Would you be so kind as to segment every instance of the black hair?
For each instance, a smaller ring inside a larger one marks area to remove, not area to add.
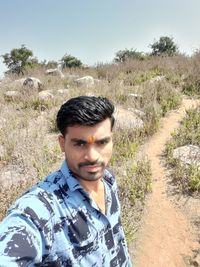
[[[92,126],[110,117],[111,123],[111,131],[113,127],[115,120],[113,114],[114,110],[114,106],[108,99],[104,97],[86,96],[77,96],[79,97],[72,98],[63,104],[58,112],[56,121],[58,130],[59,129],[63,136],[66,134],[68,126],[81,125]]]

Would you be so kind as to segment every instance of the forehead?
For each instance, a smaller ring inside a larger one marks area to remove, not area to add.
[[[111,123],[110,119],[107,119],[93,126],[77,125],[69,127],[67,129],[66,137],[81,139],[85,140],[89,138],[87,137],[93,136],[97,139],[102,138],[108,136],[110,136],[112,132],[111,129]]]

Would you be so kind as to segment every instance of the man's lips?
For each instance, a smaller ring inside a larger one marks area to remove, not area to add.
[[[101,167],[101,165],[83,165],[85,166],[81,166],[81,168],[87,171],[91,171],[89,172],[93,171],[92,172],[99,170]]]

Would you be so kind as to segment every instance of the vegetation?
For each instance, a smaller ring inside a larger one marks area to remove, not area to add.
[[[189,81],[187,75],[193,75],[195,84],[200,70],[196,54],[192,59],[182,55],[175,55],[171,57],[164,57],[152,56],[145,60],[134,58],[125,61],[120,64],[113,63],[109,64],[101,64],[86,69],[82,68],[73,68],[69,66],[63,69],[64,78],[45,74],[46,65],[26,69],[26,75],[39,78],[43,85],[43,90],[49,90],[54,97],[46,100],[39,98],[38,91],[18,85],[14,88],[20,95],[8,101],[4,96],[6,92],[13,89],[13,82],[16,78],[10,73],[1,81],[0,102],[0,117],[3,122],[0,126],[0,180],[5,179],[0,190],[0,221],[4,217],[7,209],[14,200],[28,188],[44,177],[45,175],[59,167],[63,157],[57,144],[57,133],[55,125],[55,115],[60,105],[68,98],[84,94],[103,95],[111,99],[116,106],[131,111],[143,122],[143,127],[131,129],[116,128],[114,135],[114,151],[110,166],[116,175],[119,185],[122,208],[122,217],[129,242],[134,238],[134,234],[138,227],[146,195],[151,189],[151,172],[148,160],[138,156],[142,145],[149,136],[156,132],[159,126],[160,118],[172,109],[177,108],[181,101],[182,90]],[[101,80],[91,86],[80,87],[73,81],[78,77],[82,77],[88,75]],[[196,187],[197,175],[193,171],[193,183]],[[18,179],[12,177],[13,169]],[[196,63],[195,74],[191,72]],[[21,73],[19,77],[25,77]],[[65,89],[63,93],[59,89]],[[198,127],[196,133],[200,132]]]
[[[130,49],[131,50],[126,49],[125,50],[121,50],[116,53],[116,57],[114,59],[115,62],[119,63],[123,63],[128,60],[134,59],[143,60],[148,57],[143,53],[141,52],[137,52],[136,50]]]
[[[29,49],[22,45],[21,48],[16,48],[12,49],[10,53],[5,53],[7,54],[2,55],[4,61],[2,62],[5,63],[8,68],[10,73],[18,74],[23,74],[25,69],[28,67],[34,66],[32,65],[38,62],[36,58],[33,58],[33,52]]]
[[[152,44],[150,46],[152,50],[152,55],[155,56],[159,56],[164,55],[171,56],[178,52],[178,48],[176,44],[174,43],[173,38],[171,38],[167,36],[163,36],[161,37],[160,37],[159,41],[156,41]]]
[[[198,165],[194,164],[183,164],[180,160],[174,159],[172,155],[175,148],[186,145],[195,145],[200,147],[200,108],[195,108],[197,109],[192,109],[188,110],[184,119],[182,120],[180,128],[175,132],[174,132],[171,140],[167,143],[166,148],[166,152],[169,164],[172,168],[172,173],[173,181],[177,187],[178,192],[193,194],[194,193],[200,192],[200,169]]]
[[[73,56],[67,54],[63,56],[62,59],[61,58],[63,68],[75,68],[80,67],[82,66],[82,62],[80,60]]]

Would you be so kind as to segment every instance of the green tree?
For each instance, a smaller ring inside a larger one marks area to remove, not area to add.
[[[24,70],[28,67],[30,67],[34,65],[38,62],[36,58],[33,58],[33,52],[27,48],[26,49],[25,45],[22,45],[21,48],[16,48],[12,49],[10,53],[5,53],[7,54],[2,55],[4,61],[2,62],[5,63],[9,70],[8,72],[14,73],[19,75],[20,73],[23,74],[24,74]]]
[[[119,50],[116,54],[116,58],[115,56],[114,60],[116,62],[122,63],[130,59],[133,59],[144,60],[146,56],[145,54],[141,52],[137,52],[136,50],[132,49],[129,50],[127,49],[123,50]]]
[[[63,56],[61,60],[63,68],[69,67],[68,68],[76,67],[80,67],[82,66],[82,62],[80,60],[73,56],[67,54]]]
[[[160,56],[160,55],[164,55],[171,56],[178,52],[178,46],[174,43],[173,38],[167,37],[168,36],[163,36],[161,37],[160,37],[159,41],[156,41],[152,44],[150,46],[152,50],[152,51],[151,55]]]

